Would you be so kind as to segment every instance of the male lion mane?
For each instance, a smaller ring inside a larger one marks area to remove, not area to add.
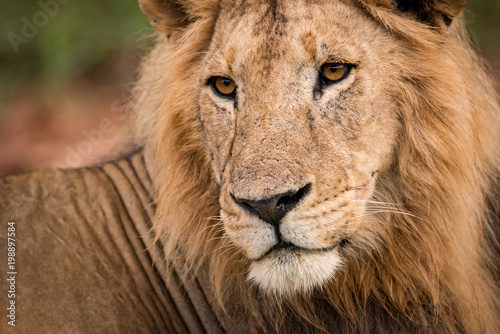
[[[500,301],[498,259],[500,148],[498,134],[500,113],[499,100],[482,61],[471,47],[462,16],[450,20],[462,9],[463,1],[424,1],[422,7],[430,10],[416,13],[411,6],[402,6],[403,1],[375,0],[352,0],[366,17],[385,27],[392,35],[404,41],[407,50],[405,58],[394,60],[405,73],[399,84],[399,94],[392,96],[398,103],[401,128],[393,165],[378,181],[374,200],[393,203],[399,210],[378,214],[380,223],[372,238],[347,249],[344,255],[347,264],[329,283],[312,293],[286,298],[267,296],[245,279],[250,261],[236,251],[215,217],[219,216],[218,186],[213,177],[197,110],[196,92],[190,91],[197,80],[197,63],[210,42],[219,11],[226,1],[189,0],[167,1],[141,0],[141,6],[159,32],[158,45],[144,62],[138,87],[148,87],[149,91],[136,94],[137,141],[153,148],[148,154],[154,158],[154,175],[157,205],[156,227],[168,261],[182,264],[189,273],[203,277],[209,282],[220,316],[245,331],[251,326],[262,330],[291,331],[309,327],[325,331],[332,327],[339,333],[398,332],[499,333]]]

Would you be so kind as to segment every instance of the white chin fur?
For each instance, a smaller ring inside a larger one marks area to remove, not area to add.
[[[269,294],[287,296],[291,296],[300,292],[306,293],[312,291],[315,287],[320,287],[327,281],[333,277],[337,269],[341,266],[342,262],[336,250],[328,252],[294,250],[290,251],[285,249],[271,253],[264,258],[251,264],[249,275],[248,279],[256,283],[259,287]]]

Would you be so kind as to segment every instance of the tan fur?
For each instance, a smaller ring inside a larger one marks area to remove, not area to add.
[[[135,100],[143,125],[138,127],[138,138],[148,142],[153,153],[157,205],[156,227],[165,243],[167,261],[184,263],[194,274],[206,271],[220,316],[245,331],[252,327],[263,330],[295,331],[309,327],[332,332],[396,332],[499,333],[499,290],[493,274],[498,261],[493,248],[498,220],[485,203],[497,209],[495,183],[500,174],[499,101],[478,56],[470,49],[462,18],[455,18],[464,4],[453,5],[448,1],[429,1],[425,12],[400,12],[390,0],[285,1],[207,1],[201,0],[167,1],[141,0],[141,6],[152,20],[158,17],[184,18],[171,24],[154,23],[161,33],[157,48],[145,63],[140,86],[152,87]],[[231,197],[259,200],[302,187],[311,183],[311,191],[283,220],[279,228],[285,240],[303,248],[295,253],[273,253],[254,263],[276,243],[273,228],[237,205]],[[316,94],[315,88],[319,66],[335,60],[357,65],[347,79]],[[215,96],[206,82],[211,75],[232,77],[238,86],[237,103]],[[326,253],[315,251],[347,242]]]

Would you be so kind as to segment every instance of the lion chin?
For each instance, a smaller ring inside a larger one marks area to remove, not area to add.
[[[310,293],[316,288],[323,286],[328,280],[332,279],[336,272],[341,267],[342,262],[337,249],[327,251],[315,250],[309,250],[294,247],[275,250],[261,258],[255,261],[251,264],[248,279],[256,284],[264,291],[268,294],[288,297],[296,295],[298,293]]]

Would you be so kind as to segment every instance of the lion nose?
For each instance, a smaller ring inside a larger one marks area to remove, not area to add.
[[[246,210],[256,215],[261,219],[269,224],[277,226],[285,215],[295,207],[307,194],[310,190],[312,184],[308,184],[297,191],[286,192],[272,197],[268,199],[258,200],[252,200],[237,198],[232,194],[230,195],[237,204]]]

